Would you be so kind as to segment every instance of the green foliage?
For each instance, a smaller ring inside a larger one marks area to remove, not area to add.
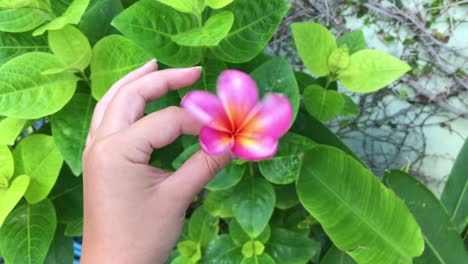
[[[74,93],[77,79],[72,73],[65,72],[49,75],[43,75],[42,72],[53,68],[64,68],[64,65],[59,58],[47,53],[37,52],[30,52],[12,59],[0,67],[0,79],[3,81],[0,84],[0,115],[25,119],[31,119],[38,118],[55,113],[62,108],[70,100]]]
[[[425,242],[425,251],[421,257],[414,259],[414,263],[464,263],[468,262],[468,255],[464,247],[463,242],[449,216],[439,200],[433,195],[431,191],[413,177],[401,171],[390,171],[385,176],[384,181],[388,187],[395,191],[398,196],[403,199],[421,227]]]
[[[22,175],[24,174],[30,176],[31,181],[25,195],[25,197],[29,203],[36,203],[46,198],[49,193],[52,189],[58,177],[63,161],[62,157],[55,144],[53,137],[50,136],[37,134],[29,136],[20,142],[13,152],[15,163],[15,175]]]
[[[39,203],[32,205],[23,203],[14,210],[7,218],[0,230],[0,250],[4,258],[7,263],[43,263],[47,255],[50,246],[53,240],[57,224],[55,210],[51,202],[47,199]]]
[[[391,191],[385,188],[374,175],[351,157],[337,149],[329,147],[317,147],[305,153],[301,174],[297,182],[297,188],[300,200],[304,206],[320,223],[337,247],[344,250],[359,263],[411,263],[412,258],[421,255],[424,248],[424,242],[420,228],[404,203]],[[376,207],[380,208],[379,214],[374,212]],[[325,211],[321,208],[330,208]]]
[[[290,7],[287,0],[124,0],[56,0],[42,1],[20,0],[0,1],[0,250],[7,263],[70,263],[73,257],[72,238],[83,234],[83,202],[82,157],[93,112],[97,102],[123,76],[154,58],[159,61],[159,69],[202,65],[201,78],[192,86],[172,92],[146,106],[146,115],[179,103],[187,92],[197,89],[215,93],[217,78],[226,69],[237,69],[247,72],[255,79],[261,97],[270,92],[280,93],[288,97],[293,107],[294,123],[290,132],[280,139],[278,151],[273,158],[256,163],[236,159],[210,181],[189,208],[183,233],[167,263],[286,264],[315,263],[409,263],[422,252],[423,242],[417,222],[421,225],[427,247],[423,256],[414,259],[414,263],[449,263],[464,258],[455,226],[461,234],[466,223],[466,182],[464,162],[466,151],[462,151],[442,197],[442,204],[448,208],[448,216],[437,200],[423,186],[407,176],[387,177],[386,182],[405,200],[406,205],[364,168],[354,153],[329,129],[322,123],[339,116],[346,117],[357,115],[360,110],[349,96],[339,93],[337,81],[353,92],[371,92],[383,88],[409,70],[409,65],[385,53],[367,49],[363,31],[353,31],[336,39],[330,31],[317,23],[296,23],[292,25],[294,42],[305,65],[312,73],[295,72],[285,58],[269,56],[263,52]],[[183,136],[170,145],[154,152],[150,164],[168,171],[177,169],[200,149],[196,136]]]
[[[468,167],[468,139],[464,144],[458,155],[457,159],[448,179],[441,198],[442,203],[448,211],[451,220],[455,225],[459,233],[462,232],[468,222],[468,179],[467,175]]]

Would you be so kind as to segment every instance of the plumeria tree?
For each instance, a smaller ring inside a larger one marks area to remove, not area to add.
[[[263,51],[291,6],[284,0],[151,0],[129,1],[109,0],[0,0],[0,254],[7,263],[71,263],[73,259],[72,238],[82,236],[82,155],[93,109],[112,84],[132,70],[155,58],[162,68],[202,65],[202,76],[194,86],[172,92],[146,106],[146,114],[174,105],[180,105],[205,125],[199,137],[183,136],[170,145],[153,153],[150,163],[167,171],[177,170],[199,148],[212,155],[230,152],[237,158],[215,177],[196,198],[189,209],[183,234],[167,263],[373,263],[468,263],[468,258],[461,236],[466,235],[468,209],[466,167],[468,148],[465,144],[440,201],[425,186],[402,170],[391,170],[380,180],[366,166],[323,122],[354,115],[360,110],[343,89],[358,93],[370,93],[383,88],[399,78],[411,69],[406,63],[384,52],[367,49],[363,33],[357,30],[338,37],[320,24],[309,22],[292,24],[294,44],[308,72],[295,72],[285,58],[270,56]]]

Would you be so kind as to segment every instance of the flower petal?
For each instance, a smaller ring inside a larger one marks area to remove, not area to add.
[[[236,136],[235,139],[234,146],[232,147],[232,151],[234,155],[242,159],[256,161],[267,159],[273,157],[277,151],[278,147],[278,140],[274,138],[270,137],[258,137],[240,136]]]
[[[240,129],[239,134],[244,135],[258,135],[272,137],[278,139],[286,133],[292,124],[293,114],[292,107],[287,97],[283,95],[274,93],[270,93],[265,96],[263,100],[252,113],[252,115],[244,126]]]
[[[193,115],[193,116],[204,124],[218,130],[229,132],[231,131],[231,127],[230,122],[227,116],[223,106],[220,100],[214,95],[208,92],[202,91],[191,91],[185,95],[181,102],[181,106]]]
[[[230,150],[234,143],[233,137],[228,133],[216,130],[208,127],[205,127],[201,129],[199,140],[200,140],[200,144],[202,148],[207,154],[212,155],[218,155]]]
[[[248,115],[258,102],[258,90],[255,81],[247,74],[243,72],[235,70],[225,70],[219,77],[217,83],[217,93],[227,113],[229,118],[236,129],[243,124]]]

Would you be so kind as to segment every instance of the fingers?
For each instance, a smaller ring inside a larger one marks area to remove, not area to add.
[[[226,166],[232,161],[232,156],[230,152],[217,156],[210,156],[203,151],[199,151],[188,160],[184,164],[180,169],[167,178],[164,183],[169,193],[168,195],[174,194],[181,197],[186,201],[186,205],[190,203],[195,195],[200,192],[205,185],[210,181]]]
[[[108,106],[112,99],[122,86],[127,84],[149,73],[157,70],[157,64],[155,58],[141,67],[129,73],[114,84],[107,92],[99,101],[95,108],[92,119],[88,138],[88,142],[93,136],[95,131],[102,121],[105,111],[108,107]]]
[[[120,89],[112,99],[104,115],[103,120],[97,131],[98,137],[103,137],[123,129],[129,126],[143,116],[145,107],[147,102],[155,100],[161,97],[171,90],[175,90],[192,84],[199,79],[201,71],[200,67],[177,69],[171,69],[150,73],[126,85]]]
[[[124,142],[133,149],[137,150],[137,153],[127,156],[132,156],[133,161],[139,163],[147,164],[153,150],[161,148],[171,143],[182,134],[191,135],[195,135],[199,134],[202,124],[196,120],[187,112],[183,108],[173,106],[153,113],[144,117],[136,122],[128,128],[117,135],[122,138],[121,142]]]

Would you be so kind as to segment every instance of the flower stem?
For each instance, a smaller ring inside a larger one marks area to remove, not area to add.
[[[252,177],[255,177],[255,173],[254,164],[253,162],[249,162],[249,171]]]

